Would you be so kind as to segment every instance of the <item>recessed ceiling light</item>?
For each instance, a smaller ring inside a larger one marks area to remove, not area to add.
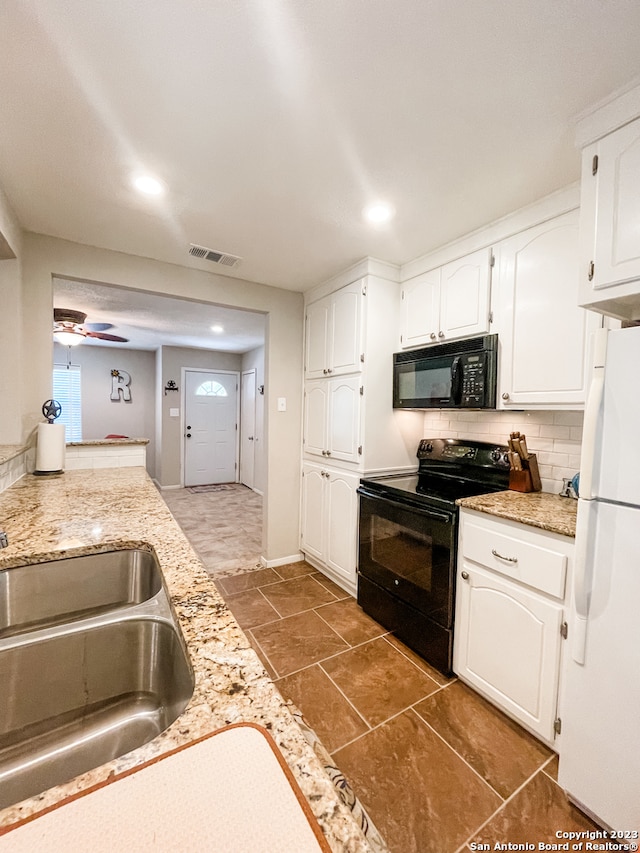
[[[211,327],[211,330],[216,333],[221,333],[225,330],[224,329],[222,325],[216,324]]]
[[[394,208],[389,204],[385,202],[376,202],[366,207],[363,212],[364,217],[373,224],[382,224],[391,220],[395,213]]]
[[[165,188],[163,184],[157,179],[149,175],[138,175],[133,180],[133,184],[138,191],[144,194],[157,196],[163,194]]]

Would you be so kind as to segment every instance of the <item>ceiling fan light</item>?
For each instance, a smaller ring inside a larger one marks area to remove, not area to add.
[[[82,343],[85,337],[81,332],[70,330],[66,330],[62,331],[56,331],[53,336],[55,341],[64,346],[75,346]]]

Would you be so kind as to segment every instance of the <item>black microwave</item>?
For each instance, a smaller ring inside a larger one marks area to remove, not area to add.
[[[395,353],[393,359],[393,407],[403,409],[455,408],[460,409],[496,409],[498,334],[490,335],[433,345],[423,348]]]

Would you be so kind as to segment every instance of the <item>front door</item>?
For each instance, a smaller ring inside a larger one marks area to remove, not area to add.
[[[212,372],[188,369],[185,373],[185,486],[237,482],[237,399],[238,373]]]

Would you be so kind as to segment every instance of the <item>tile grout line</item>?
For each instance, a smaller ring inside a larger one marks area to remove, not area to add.
[[[271,659],[253,633],[251,629],[246,629],[246,632],[251,634],[255,643],[256,643],[267,660],[270,666],[276,675],[276,680],[282,677],[278,675],[278,671],[271,661]],[[265,671],[272,683],[275,683],[275,680],[271,678],[265,667]],[[264,668],[264,663],[260,661],[263,666]],[[245,629],[240,629],[244,631]]]
[[[552,755],[547,761],[533,772],[519,787],[514,790],[508,798],[504,799],[503,803],[493,812],[491,816],[478,827],[464,842],[461,847],[456,850],[455,853],[463,853],[465,845],[469,844],[475,835],[487,826],[494,817],[504,810],[507,806],[526,786],[532,782],[536,775],[545,771],[543,769],[553,757]],[[560,787],[555,781],[545,773],[548,779],[558,787]]]

